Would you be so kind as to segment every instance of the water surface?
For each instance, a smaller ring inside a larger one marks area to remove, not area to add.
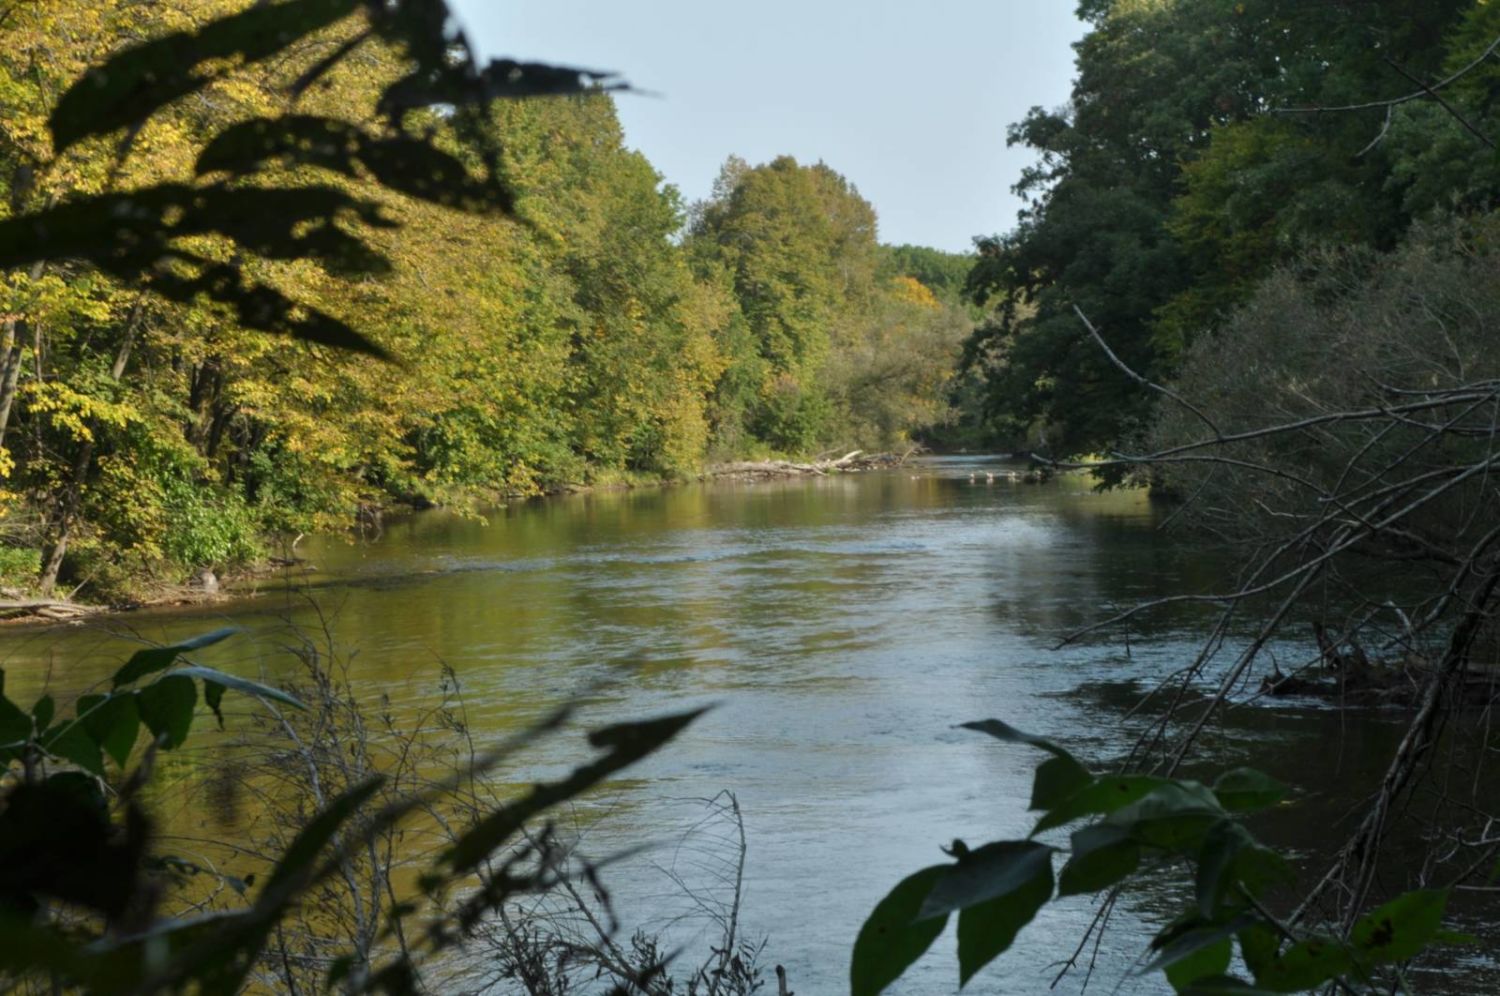
[[[609,721],[709,703],[715,707],[682,737],[593,804],[613,814],[589,830],[596,853],[655,834],[659,849],[610,873],[625,921],[660,927],[688,905],[652,866],[672,864],[675,828],[694,814],[696,801],[732,789],[742,806],[748,835],[744,924],[768,936],[767,963],[782,962],[803,996],[844,992],[850,944],[870,907],[903,875],[942,859],[940,844],[1025,836],[1033,753],[953,728],[959,722],[993,716],[1057,739],[1087,758],[1111,759],[1127,748],[1137,728],[1121,719],[1142,688],[1182,665],[1195,649],[1200,619],[1179,614],[1120,637],[1053,650],[1062,634],[1145,597],[1213,587],[1218,561],[1156,529],[1158,515],[1141,492],[1097,494],[1079,477],[1034,486],[1008,480],[1005,464],[974,458],[939,458],[897,472],[592,494],[514,504],[479,518],[434,511],[388,521],[381,535],[357,542],[321,537],[298,548],[315,566],[313,599],[267,584],[259,597],[227,608],[134,616],[124,621],[145,637],[164,641],[232,621],[248,632],[201,655],[204,662],[271,679],[289,673],[286,620],[326,627],[340,646],[357,649],[353,672],[363,694],[415,711],[434,696],[439,661],[457,672],[472,727],[485,738],[513,730],[581,688],[591,687],[588,717]],[[1215,764],[1252,762],[1296,778],[1310,749],[1333,759],[1336,776],[1309,788],[1324,815],[1353,807],[1338,786],[1385,763],[1398,729],[1392,722],[1259,707],[1236,715],[1210,745]],[[1094,913],[1090,899],[1047,907],[1016,948],[969,985],[973,993],[1042,993]],[[120,641],[93,630],[37,630],[6,641],[13,690],[106,675],[120,660]],[[1144,947],[1143,921],[1164,923],[1178,900],[1163,890],[1118,913],[1096,956],[1100,991],[1158,992],[1162,984],[1128,974]],[[891,991],[926,996],[958,990],[951,935]],[[220,834],[211,817],[184,803],[176,819]],[[577,755],[561,743],[540,761],[549,772]],[[1315,831],[1294,812],[1285,827],[1316,847]]]

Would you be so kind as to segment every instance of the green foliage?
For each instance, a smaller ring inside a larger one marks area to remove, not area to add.
[[[756,167],[734,158],[726,164],[711,199],[694,210],[685,246],[699,279],[731,294],[734,310],[719,337],[719,350],[724,363],[711,416],[721,449],[744,448],[747,437],[782,452],[805,453],[827,448],[883,449],[905,445],[915,434],[949,418],[949,382],[959,358],[959,344],[970,328],[969,314],[958,294],[967,257],[912,246],[882,247],[877,243],[875,212],[850,183],[823,163],[805,167],[787,156]]]
[[[1287,789],[1260,772],[1240,768],[1222,774],[1210,788],[1192,780],[1094,774],[1061,746],[993,719],[963,725],[1008,743],[1028,745],[1052,755],[1036,767],[1031,808],[1042,813],[1030,839],[989,843],[975,849],[954,841],[955,863],[930,867],[903,880],[872,912],[853,948],[851,974],[855,996],[873,996],[892,984],[931,946],[951,913],[957,912],[960,986],[1011,947],[1020,932],[1053,897],[1126,890],[1142,868],[1185,868],[1195,902],[1154,937],[1142,974],[1162,972],[1176,993],[1318,992],[1331,982],[1348,992],[1350,981],[1375,985],[1383,968],[1415,959],[1433,945],[1467,940],[1441,928],[1448,892],[1435,889],[1405,893],[1358,919],[1345,941],[1334,934],[1294,933],[1268,913],[1263,901],[1268,889],[1291,875],[1283,857],[1258,842],[1242,819],[1281,802]],[[1053,846],[1035,839],[1039,833],[1072,826],[1068,856],[1054,882]],[[1236,942],[1250,980],[1229,975]]]
[[[133,588],[259,557],[266,535],[345,527],[369,507],[528,495],[599,481],[687,478],[709,458],[839,446],[884,449],[947,417],[948,382],[968,320],[953,291],[961,257],[876,244],[874,210],[833,169],[785,161],[737,171],[679,240],[687,212],[648,162],[625,145],[605,76],[564,67],[475,62],[460,35],[445,43],[445,6],[426,2],[185,0],[149,5],[71,1],[23,7],[0,25],[0,194],[0,341],[0,499],[17,515],[13,546],[41,549],[37,588],[83,583],[93,598],[135,597]],[[545,92],[547,102],[497,99]],[[401,359],[375,364],[356,352]]]
[[[41,555],[39,550],[0,545],[0,583],[16,586],[26,586],[34,579],[40,567]]]
[[[1468,65],[1497,35],[1494,10],[1470,0],[1394,0],[1366,5],[1356,19],[1333,7],[1264,0],[1186,0],[1174,3],[1090,2],[1080,8],[1091,29],[1077,46],[1077,73],[1070,103],[1058,112],[1035,109],[1010,131],[1010,141],[1034,149],[1039,158],[1015,187],[1029,202],[1014,233],[982,241],[968,290],[979,300],[1003,303],[968,344],[967,363],[986,378],[989,417],[1018,443],[1059,456],[1106,452],[1149,423],[1155,399],[1114,366],[1088,337],[1073,308],[1082,308],[1126,365],[1158,382],[1172,374],[1184,349],[1251,293],[1275,266],[1320,243],[1358,244],[1384,250],[1394,245],[1418,211],[1484,203],[1493,197],[1493,154],[1432,101],[1398,107],[1387,130],[1382,106],[1344,113],[1296,113],[1312,109],[1367,104],[1414,90],[1406,74],[1430,80]],[[1455,85],[1452,101],[1460,113],[1486,124],[1495,69],[1490,61]]]

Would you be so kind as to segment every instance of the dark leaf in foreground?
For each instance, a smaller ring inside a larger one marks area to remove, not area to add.
[[[942,932],[947,922],[947,915],[918,920],[918,914],[936,882],[949,870],[949,866],[940,865],[926,868],[904,879],[875,907],[863,926],[854,945],[851,964],[851,996],[877,996],[925,952]]]
[[[84,138],[140,124],[167,104],[211,83],[217,74],[204,66],[214,60],[237,58],[250,64],[274,55],[296,40],[333,24],[356,10],[359,0],[293,0],[275,4],[257,3],[241,13],[212,21],[197,31],[176,32],[126,49],[88,72],[61,96],[49,122],[54,144],[59,153]]]

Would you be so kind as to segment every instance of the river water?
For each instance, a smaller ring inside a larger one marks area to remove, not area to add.
[[[260,678],[289,674],[286,620],[322,625],[354,656],[353,674],[362,695],[411,710],[434,697],[439,661],[459,676],[470,726],[482,740],[503,735],[587,687],[589,721],[636,718],[697,704],[715,707],[681,737],[584,808],[594,854],[641,843],[653,848],[607,873],[622,919],[692,941],[691,901],[659,871],[674,863],[691,885],[711,870],[678,845],[677,829],[702,812],[700,800],[730,789],[740,801],[747,837],[743,923],[747,934],[767,936],[766,964],[783,963],[801,996],[847,992],[848,951],[866,913],[900,877],[942,859],[941,844],[1025,836],[1033,752],[953,728],[963,721],[995,716],[1104,762],[1121,754],[1136,733],[1124,714],[1145,687],[1183,664],[1195,649],[1202,619],[1178,614],[1112,637],[1054,651],[1059,637],[1116,609],[1159,594],[1214,587],[1218,562],[1158,529],[1158,514],[1141,493],[1094,493],[1085,479],[1066,477],[1040,486],[1011,482],[997,460],[930,458],[898,472],[590,494],[515,504],[478,518],[432,511],[389,521],[377,538],[309,540],[297,552],[316,565],[309,596],[266,584],[259,597],[211,609],[140,614],[86,629],[25,631],[6,639],[5,663],[13,695],[109,674],[127,647],[112,630],[165,642],[230,622],[246,632],[197,656],[203,662]],[[1309,851],[1354,803],[1339,787],[1382,768],[1400,731],[1394,720],[1259,705],[1238,709],[1205,746],[1215,767],[1252,762],[1292,782],[1304,800],[1275,822],[1283,844]],[[1051,906],[967,992],[1046,993],[1053,963],[1070,952],[1095,911],[1089,898]],[[1098,950],[1094,990],[1163,992],[1159,979],[1130,975],[1152,924],[1165,923],[1182,901],[1165,886],[1118,913]],[[892,992],[928,996],[958,991],[951,930]],[[536,758],[542,772],[580,758],[573,739]],[[211,818],[183,805],[174,825],[217,834]],[[1077,992],[1083,976],[1072,976],[1057,991]]]

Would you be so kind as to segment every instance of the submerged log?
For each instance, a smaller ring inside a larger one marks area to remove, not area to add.
[[[1308,677],[1306,673],[1284,675],[1278,671],[1262,679],[1260,693],[1272,697],[1301,697],[1312,698],[1343,707],[1383,707],[1412,708],[1420,704],[1434,672],[1430,662],[1415,658],[1393,663],[1374,664],[1367,660],[1356,670],[1330,677]],[[1477,668],[1452,680],[1448,691],[1454,709],[1483,709],[1500,702],[1500,670]]]

